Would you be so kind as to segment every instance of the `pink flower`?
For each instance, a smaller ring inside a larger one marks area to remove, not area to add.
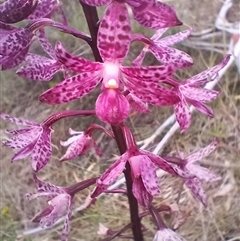
[[[195,176],[191,178],[183,178],[185,179],[185,183],[187,186],[192,192],[194,196],[198,199],[206,206],[207,204],[207,198],[204,190],[202,186],[202,181],[211,182],[217,181],[217,180],[221,179],[221,177],[215,174],[206,168],[203,167],[199,165],[195,164],[195,162],[204,158],[207,156],[216,149],[217,145],[217,141],[215,138],[208,146],[197,151],[185,158],[165,157],[166,161],[173,162],[176,160],[178,162],[175,162],[183,170]]]
[[[155,0],[137,0],[139,1],[131,0],[125,0],[124,2],[128,4],[131,8],[133,13],[134,19],[144,26],[149,28],[156,29],[168,27],[173,26],[180,25],[182,24],[178,19],[174,10],[173,7],[169,6],[168,5]],[[117,1],[111,0],[83,0],[81,1],[89,5],[96,6],[102,6],[108,4],[115,4],[113,3]],[[121,11],[121,9],[118,10]]]
[[[153,241],[186,241],[185,239],[170,229],[166,228],[164,228],[162,229],[157,231],[154,237]]]
[[[49,127],[44,124],[40,124],[29,121],[16,118],[10,116],[6,114],[0,113],[0,118],[18,125],[27,126],[23,129],[13,130],[7,130],[6,132],[11,135],[10,139],[3,142],[4,145],[12,148],[16,150],[16,154],[13,156],[12,161],[16,161],[24,158],[31,155],[31,166],[34,171],[38,171],[46,165],[50,159],[52,150],[51,145],[51,133],[54,131]]]
[[[185,177],[189,177],[188,173],[181,170],[172,166],[166,161],[162,158],[147,151],[140,150],[135,147],[132,147],[125,153],[111,166],[105,171],[97,181],[97,186],[93,192],[91,196],[93,198],[97,196],[105,190],[109,185],[115,181],[125,168],[127,161],[128,161],[131,167],[132,176],[133,182],[133,193],[135,197],[138,201],[140,205],[147,207],[150,205],[153,197],[159,194],[159,186],[158,179],[156,173],[156,168],[159,168],[173,175],[178,176]]]
[[[152,83],[154,81],[165,79],[174,72],[175,68],[171,65],[165,66],[135,67],[125,67],[121,65],[128,52],[131,40],[131,32],[129,16],[125,4],[113,1],[108,7],[99,27],[97,44],[99,51],[104,63],[96,62],[92,62],[83,58],[76,57],[66,52],[60,42],[56,46],[56,53],[59,60],[66,68],[72,71],[81,73],[69,78],[52,88],[48,90],[40,96],[40,100],[49,104],[58,104],[68,102],[84,96],[90,92],[102,81],[101,87],[102,91],[96,102],[96,113],[100,119],[111,124],[118,124],[125,120],[128,116],[130,111],[130,106],[125,96],[122,92],[125,88],[141,100],[153,104],[158,103],[158,105],[172,105],[178,102],[179,100],[175,93],[168,89]]]
[[[39,222],[42,228],[49,227],[53,225],[57,220],[63,216],[67,216],[65,218],[64,226],[62,232],[62,236],[61,240],[66,241],[68,236],[69,228],[69,221],[71,217],[73,197],[69,193],[67,188],[56,186],[47,182],[40,181],[34,174],[35,183],[37,188],[37,193],[35,194],[32,193],[26,194],[26,199],[31,200],[40,197],[46,197],[48,201],[48,206],[38,214],[37,214],[33,220],[33,222]]]
[[[186,131],[189,127],[191,122],[191,115],[188,103],[192,105],[197,109],[203,113],[211,117],[214,115],[212,109],[208,107],[205,103],[215,100],[218,97],[219,93],[218,91],[206,89],[202,88],[206,83],[212,81],[218,77],[218,73],[228,62],[230,58],[228,54],[222,62],[217,65],[190,78],[180,83],[176,80],[172,78],[168,78],[168,83],[172,85],[176,92],[178,96],[180,101],[174,105],[174,109],[177,120],[182,130],[182,131]]]

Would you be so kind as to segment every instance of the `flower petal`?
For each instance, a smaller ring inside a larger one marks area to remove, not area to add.
[[[185,99],[183,97],[182,100],[178,103],[174,105],[174,110],[176,118],[177,121],[180,127],[183,132],[187,130],[190,126],[191,122],[191,113],[188,105]]]
[[[147,156],[142,156],[141,160],[141,167],[140,165],[141,172],[141,176],[144,186],[149,194],[153,196],[160,194],[160,190],[159,181],[156,172],[156,167]]]
[[[0,5],[0,21],[6,23],[15,23],[25,19],[26,18],[34,11],[37,5],[38,1],[34,0],[20,0],[22,1],[16,0],[8,0],[1,4]]]
[[[8,121],[17,125],[33,126],[41,126],[37,123],[26,120],[13,117],[7,114],[1,113],[0,111],[0,118],[4,119],[4,120]]]
[[[166,64],[174,64],[174,65],[179,68],[192,66],[193,62],[191,56],[190,56],[186,53],[177,49],[168,47],[163,45],[151,45],[150,44],[149,49],[152,53],[161,63]]]
[[[207,206],[207,197],[205,192],[202,187],[201,182],[200,183],[199,179],[195,178],[188,178],[190,179],[186,179],[185,182],[186,186],[190,189],[196,198],[201,201],[204,205],[205,206]]]
[[[200,73],[187,80],[187,82],[188,84],[196,87],[197,86],[202,85],[210,81],[212,81],[217,78],[218,74],[219,71],[224,67],[225,67],[230,59],[230,56],[232,55],[227,55],[219,64]]]
[[[56,55],[58,60],[68,69],[75,72],[92,72],[103,69],[102,64],[103,63],[93,62],[92,62],[86,59],[75,56],[67,52],[64,48],[60,42],[57,42],[55,46]]]
[[[51,156],[52,151],[51,142],[51,130],[49,129],[44,129],[42,133],[34,147],[32,151],[31,158],[31,165],[34,171],[36,171],[36,172],[43,168],[49,161]]]
[[[113,62],[111,61],[117,62],[115,61],[121,62],[127,54],[130,46],[131,38],[131,30],[129,17],[127,9],[124,3],[116,2],[118,1],[113,1],[108,7],[100,23],[98,34],[97,44],[100,54],[104,61],[104,62],[108,61]]]
[[[174,10],[173,7],[167,5],[167,4],[159,2],[155,0],[150,1],[148,0],[142,0],[138,2],[140,6],[136,7],[132,6],[133,15],[135,20],[145,27],[156,29],[164,28],[174,26],[180,25],[182,24],[178,19]]]
[[[56,85],[56,86],[48,90],[42,94],[39,98],[39,100],[45,103],[52,104],[57,104],[66,103],[72,101],[81,97],[89,93],[97,86],[101,79],[101,76],[98,71],[94,72],[85,72],[75,76],[69,78]]]
[[[218,143],[216,139],[214,139],[209,145],[193,153],[186,158],[186,162],[190,164],[191,164],[206,157],[216,149]]]
[[[196,109],[205,114],[211,117],[214,117],[214,114],[212,109],[206,105],[198,101],[193,100],[191,99],[187,99],[188,102],[193,105]]]
[[[220,176],[214,173],[208,169],[198,165],[191,164],[187,164],[187,170],[188,168],[189,172],[194,173],[194,174],[198,179],[208,182],[212,182],[220,180],[221,178]]]
[[[185,30],[172,35],[166,37],[161,39],[158,41],[156,41],[156,45],[158,43],[162,45],[171,46],[176,44],[184,40],[191,34],[192,30],[192,28]]]
[[[40,81],[50,81],[57,72],[61,69],[61,65],[54,60],[42,56],[30,54],[25,58],[26,64],[19,69],[16,73],[20,76],[27,79],[31,80]]]
[[[129,158],[129,153],[127,152],[122,155],[121,155],[119,159],[105,171],[97,181],[97,185],[91,195],[91,198],[94,198],[100,195],[110,184],[114,182],[123,171],[125,168],[126,163]]]
[[[154,164],[159,168],[163,170],[164,170],[164,171],[176,176],[177,174],[174,168],[165,160],[159,156],[156,155],[148,151],[139,150],[141,151],[139,152],[143,155],[147,155],[148,157],[153,163]]]
[[[56,54],[54,49],[50,43],[49,42],[46,36],[44,29],[39,29],[38,34],[38,40],[41,46],[44,50],[52,59],[56,59]]]
[[[166,228],[160,230],[158,230],[154,237],[153,241],[186,241],[185,239],[170,229]]]
[[[134,196],[137,200],[140,205],[145,207],[148,208],[151,204],[153,198],[151,194],[148,192],[144,186],[143,182],[141,178],[134,178],[133,181],[132,187],[132,191]]]
[[[59,3],[59,1],[55,0],[40,0],[42,1],[38,1],[38,4],[35,10],[27,19],[34,20],[41,18],[47,17],[56,7]]]
[[[216,99],[220,93],[218,91],[206,89],[201,89],[182,84],[182,85],[179,86],[179,90],[182,94],[183,95],[188,98],[196,101],[203,102],[203,103],[212,101]]]

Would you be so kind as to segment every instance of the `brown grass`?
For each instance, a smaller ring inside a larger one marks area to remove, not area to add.
[[[200,203],[194,199],[189,191],[184,186],[179,203],[180,209],[184,211],[192,211],[186,223],[177,231],[190,241],[213,241],[240,240],[240,157],[240,87],[239,76],[235,67],[231,67],[217,87],[222,93],[218,100],[211,104],[215,112],[215,119],[210,119],[198,112],[193,114],[191,128],[183,135],[177,133],[163,150],[164,154],[176,154],[179,150],[187,154],[207,145],[214,136],[219,137],[219,148],[204,161],[205,165],[222,176],[222,180],[216,183],[205,185],[209,198],[209,206],[205,210]],[[7,241],[19,240],[32,241],[44,240],[48,241],[59,240],[60,226],[56,228],[23,238],[17,238],[17,234],[37,226],[31,223],[31,219],[45,204],[39,200],[28,202],[24,200],[24,194],[35,190],[28,159],[11,164],[10,159],[13,151],[1,146],[0,179],[1,177],[0,199],[1,236],[0,240]],[[72,161],[61,164],[59,159],[65,150],[59,146],[59,140],[66,140],[68,136],[68,127],[81,130],[98,120],[90,118],[60,120],[54,127],[55,131],[53,137],[54,153],[50,163],[40,173],[40,178],[51,182],[57,185],[69,185],[88,177],[99,175],[110,162],[110,158],[118,154],[115,143],[104,136],[97,136],[100,147],[104,152],[104,157],[100,159],[92,153]],[[1,73],[1,111],[19,117],[40,122],[56,111],[66,109],[88,109],[93,108],[97,91],[80,100],[75,101],[69,105],[49,106],[38,102],[38,96],[51,85],[50,84],[25,81],[15,75],[13,70]],[[71,223],[70,241],[90,241],[97,240],[98,223],[103,223],[112,229],[116,229],[129,222],[127,197],[116,195],[101,197],[93,207],[74,216]],[[221,5],[219,0],[212,1],[209,8],[209,1],[201,1],[201,5],[191,0],[185,0],[178,4],[174,3],[181,19],[188,25],[195,24],[200,30],[213,25],[215,17]],[[151,107],[151,113],[146,115],[134,115],[130,118],[129,123],[138,140],[146,138],[172,113],[172,108],[159,108]],[[211,52],[195,50],[184,48],[194,57],[195,65],[183,73],[186,78],[219,62],[223,57]],[[153,201],[157,204],[169,204],[176,200],[178,192],[181,188],[177,179],[165,175],[161,180],[161,195]],[[89,56],[90,50],[86,51],[86,46],[79,40],[51,30],[51,38],[53,42],[61,38],[67,48],[79,54],[84,51],[84,56]],[[147,229],[146,240],[152,240],[155,228],[150,218],[146,218],[143,223]],[[73,27],[80,27],[86,31],[82,15],[69,19]],[[75,207],[79,206],[91,189],[78,194],[75,199]],[[11,124],[0,121],[1,139],[6,139],[4,129],[9,128]],[[73,3],[65,6],[68,12],[73,12],[77,5]],[[54,83],[61,81],[63,77],[59,74],[53,79]],[[147,62],[154,63],[153,58],[149,54]],[[150,147],[151,151],[162,136],[161,136]],[[41,51],[38,47],[34,46],[34,51]],[[200,7],[205,11],[200,11]],[[167,221],[169,216],[165,216]]]

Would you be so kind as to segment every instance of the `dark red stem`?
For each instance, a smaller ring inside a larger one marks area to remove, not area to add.
[[[141,220],[139,216],[138,203],[132,192],[132,182],[131,171],[129,163],[127,162],[125,171],[124,172],[126,182],[128,199],[129,203],[131,221],[132,225],[132,230],[133,236],[135,241],[142,241],[144,240],[142,231],[141,226]],[[82,0],[79,0],[86,18],[86,19],[92,39],[90,46],[93,52],[96,61],[103,62],[97,47],[97,36],[98,30],[99,20],[96,8],[85,4],[80,1]],[[112,128],[117,144],[119,150],[121,154],[126,153],[127,149],[125,141],[122,130],[120,127],[116,126],[112,126]]]

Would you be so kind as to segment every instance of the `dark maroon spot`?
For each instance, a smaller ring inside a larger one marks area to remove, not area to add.
[[[123,22],[124,20],[125,22],[126,18],[124,15],[120,15],[119,17],[119,21]]]

